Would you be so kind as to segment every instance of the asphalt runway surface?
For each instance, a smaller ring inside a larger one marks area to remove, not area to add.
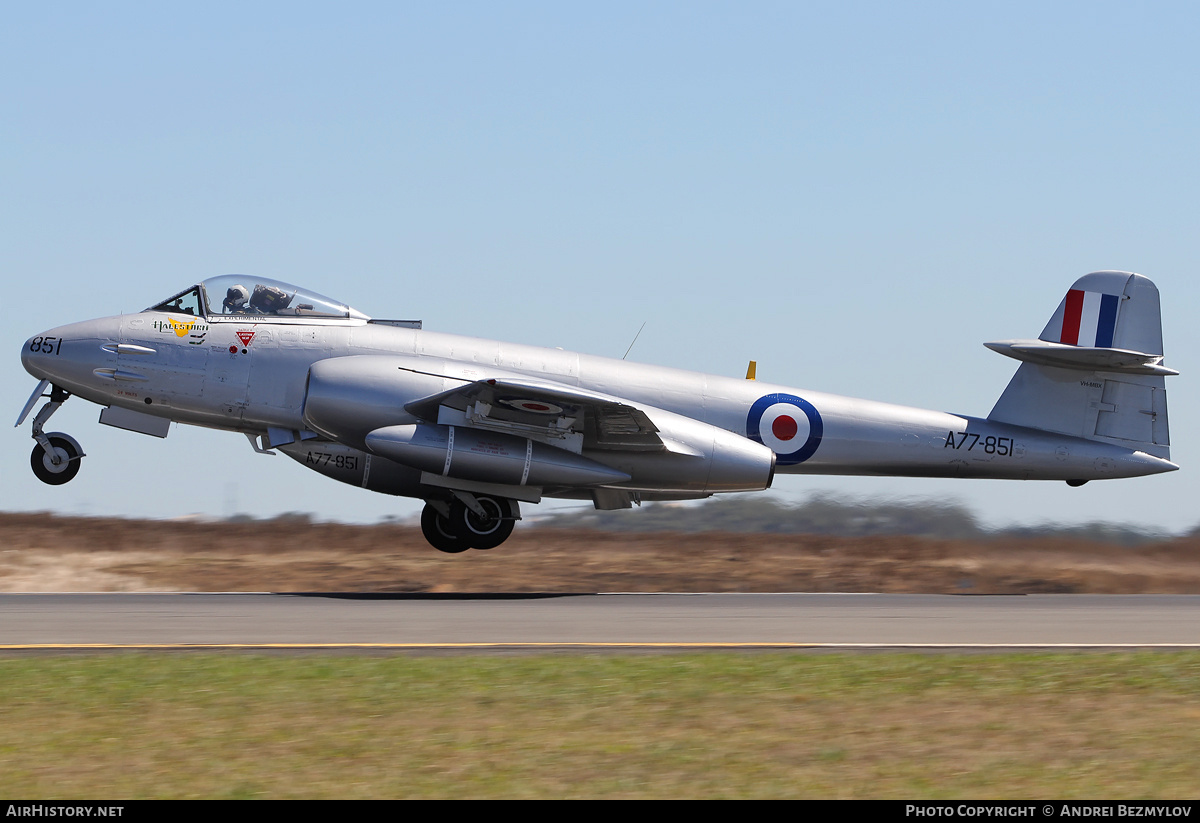
[[[1161,648],[1200,647],[1200,595],[1066,595],[976,596],[855,594],[783,594],[373,595],[340,594],[6,594],[0,595],[0,649],[168,647],[173,648],[303,647],[396,648],[612,647],[617,648],[791,647],[838,648]]]

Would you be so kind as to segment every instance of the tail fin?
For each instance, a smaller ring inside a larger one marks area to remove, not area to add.
[[[1169,460],[1169,444],[1165,376],[1178,373],[1162,365],[1163,352],[1158,288],[1146,277],[1127,272],[1104,271],[1087,274],[1074,283],[1037,340],[1011,340],[984,344],[994,350],[1023,361],[987,419],[1113,443]]]

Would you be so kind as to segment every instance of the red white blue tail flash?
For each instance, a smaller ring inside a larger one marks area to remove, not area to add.
[[[1066,296],[1062,330],[1059,340],[1063,344],[1086,347],[1112,348],[1120,295],[1071,289]]]

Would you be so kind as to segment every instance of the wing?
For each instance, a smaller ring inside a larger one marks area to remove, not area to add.
[[[577,452],[584,448],[625,451],[654,451],[669,450],[645,411],[616,398],[555,383],[511,378],[496,378],[476,381],[406,404],[405,409],[418,418],[430,422],[492,430],[537,439]]]

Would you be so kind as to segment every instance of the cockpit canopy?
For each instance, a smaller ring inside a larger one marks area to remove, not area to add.
[[[307,319],[322,320],[368,320],[368,316],[339,302],[310,291],[272,279],[234,274],[211,278],[146,310],[203,316],[210,321],[235,320],[242,322],[252,321],[303,322]]]

